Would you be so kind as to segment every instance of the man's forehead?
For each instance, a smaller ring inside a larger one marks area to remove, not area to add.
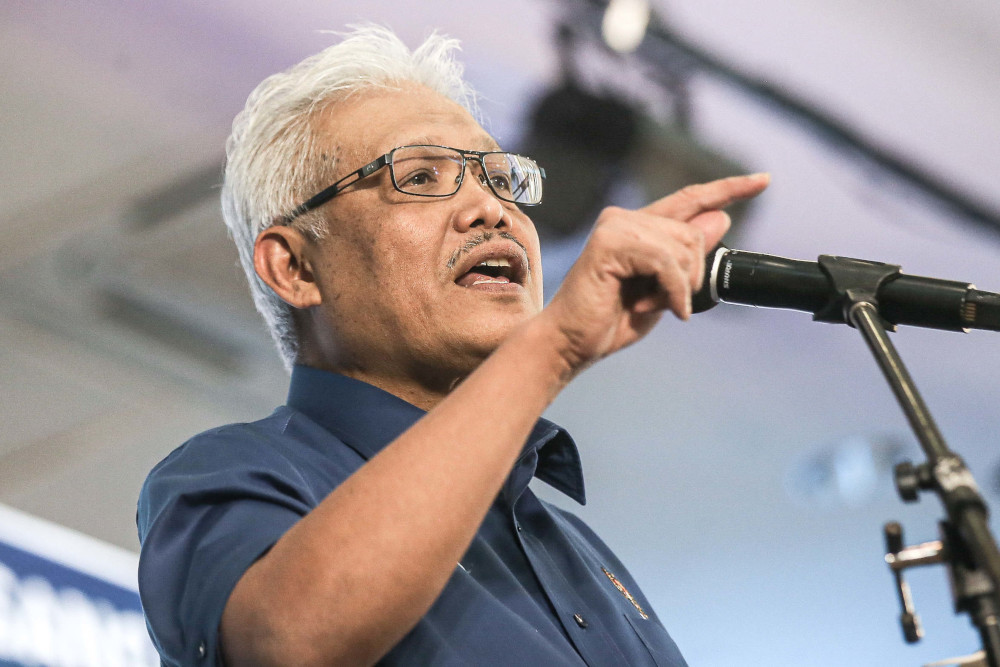
[[[479,151],[491,151],[500,150],[500,146],[495,139],[483,130],[477,133],[469,140],[465,141],[463,146],[451,146],[455,148]],[[407,135],[407,138],[400,137],[396,146],[403,145],[448,145],[441,142],[452,140],[444,138],[446,136],[441,134],[427,133],[429,134]]]
[[[499,150],[499,143],[475,121],[467,111],[455,104],[453,108],[444,108],[441,112],[425,109],[412,114],[400,114],[397,125],[386,127],[382,134],[375,133],[371,138],[378,146],[370,146],[375,150],[385,152],[395,147],[407,145],[442,145],[462,149],[485,151]]]
[[[337,144],[351,153],[360,152],[368,159],[399,146],[420,144],[443,145],[462,149],[487,151],[500,149],[499,144],[462,106],[442,95],[421,86],[398,89],[373,90],[354,95],[332,106],[326,120],[332,121],[329,134],[343,138]]]

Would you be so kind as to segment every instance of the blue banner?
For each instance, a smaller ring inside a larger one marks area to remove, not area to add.
[[[0,506],[0,667],[153,667],[160,664],[148,636],[135,583],[135,555],[58,526]]]

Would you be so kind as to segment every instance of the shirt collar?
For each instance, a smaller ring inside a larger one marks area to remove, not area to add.
[[[287,402],[288,406],[301,412],[322,426],[366,459],[371,458],[426,413],[422,410],[393,395],[367,383],[323,370],[299,365],[293,369]],[[574,441],[564,429],[546,419],[539,419],[526,441],[525,452],[537,450],[537,465],[534,475],[581,504],[585,504],[585,491],[580,456]]]

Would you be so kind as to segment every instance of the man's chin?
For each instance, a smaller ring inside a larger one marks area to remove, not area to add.
[[[455,337],[452,348],[456,357],[465,361],[459,365],[468,368],[469,373],[473,370],[498,348],[502,345],[504,341],[530,317],[509,317],[499,321],[493,321],[484,326],[464,330],[459,336]]]
[[[458,292],[452,294],[452,298],[458,299],[454,303],[461,303],[463,307],[494,309],[529,309],[534,312],[540,309],[541,288],[534,281],[523,284],[504,282],[487,282],[477,283],[471,286],[458,286]]]

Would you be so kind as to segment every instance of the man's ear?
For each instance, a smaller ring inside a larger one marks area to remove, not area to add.
[[[255,240],[254,251],[254,266],[257,274],[278,296],[291,306],[302,309],[318,305],[322,302],[322,296],[314,276],[311,264],[306,254],[309,244],[300,231],[288,226],[272,226],[262,231]]]

